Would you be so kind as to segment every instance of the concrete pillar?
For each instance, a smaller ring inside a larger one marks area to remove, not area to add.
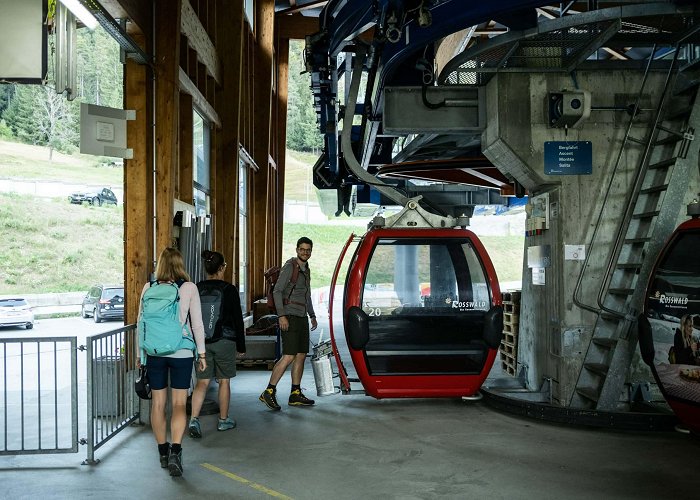
[[[622,215],[631,177],[641,159],[642,145],[628,146],[621,158],[606,210],[610,215],[604,219],[593,250],[589,246],[606,189],[610,181],[630,116],[622,111],[592,111],[590,117],[577,128],[566,130],[549,127],[546,99],[548,91],[578,88],[590,91],[593,106],[624,106],[634,103],[643,75],[637,71],[602,72],[577,72],[575,82],[566,74],[545,74],[499,73],[489,83],[487,89],[487,127],[482,137],[483,153],[503,172],[510,175],[527,189],[532,201],[537,198],[540,206],[529,207],[541,212],[536,215],[546,216],[548,226],[538,235],[526,237],[518,357],[519,362],[524,368],[529,389],[538,389],[545,378],[552,378],[554,399],[565,405],[574,389],[596,318],[595,314],[575,306],[572,298],[583,260],[567,260],[564,256],[565,245],[585,245],[586,252],[593,251],[580,297],[587,303],[595,304],[605,266],[617,228],[616,212]],[[591,141],[593,162],[591,175],[546,175],[544,169],[544,146],[546,141]],[[649,76],[642,101],[642,108],[655,108],[662,90],[665,73],[656,73]],[[635,120],[630,135],[639,138],[646,138],[654,111],[647,111]],[[544,256],[544,284],[533,284],[533,271],[528,265]],[[528,213],[530,221],[536,214]]]

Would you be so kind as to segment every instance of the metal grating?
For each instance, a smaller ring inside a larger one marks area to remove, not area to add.
[[[474,48],[474,57],[463,54],[467,59],[445,77],[444,83],[450,85],[463,84],[482,85],[488,82],[496,71],[506,69],[517,69],[538,71],[547,70],[563,71],[570,67],[576,60],[589,55],[582,52],[598,49],[591,45],[591,41],[601,37],[618,21],[608,20],[596,22],[540,33],[531,37],[500,44],[486,50],[478,46]]]
[[[693,12],[691,7],[680,7],[670,4],[654,3],[647,5],[626,5],[587,12],[540,22],[536,28],[496,36],[461,53],[447,63],[439,79],[442,84],[451,85],[462,84],[483,85],[497,72],[551,72],[572,71],[603,47],[616,45],[607,45],[616,35],[620,35],[619,50],[625,51],[622,47],[648,47],[652,45],[654,36],[665,35],[666,40],[688,29],[687,18]]]

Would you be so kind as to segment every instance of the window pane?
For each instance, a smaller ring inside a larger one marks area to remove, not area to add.
[[[241,160],[239,163],[239,229],[239,268],[238,272],[240,300],[243,312],[247,313],[248,283],[248,243],[247,220],[247,194],[248,164]]]
[[[194,111],[193,140],[193,181],[196,182],[203,191],[208,194],[210,189],[209,146],[209,128],[207,122],[206,123],[196,110]]]

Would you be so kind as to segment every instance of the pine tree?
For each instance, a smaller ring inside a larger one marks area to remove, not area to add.
[[[304,47],[302,42],[291,40],[289,52],[289,83],[287,129],[287,148],[298,151],[314,151],[320,149],[323,144],[323,138],[318,127],[316,114],[313,104],[313,98],[310,88],[310,78],[308,73],[304,73],[305,68],[302,59]]]

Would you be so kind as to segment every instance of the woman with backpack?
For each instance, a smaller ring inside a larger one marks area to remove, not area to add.
[[[209,358],[207,369],[197,373],[197,383],[192,395],[192,412],[189,424],[189,435],[193,438],[201,438],[202,434],[199,420],[199,416],[210,381],[215,377],[219,383],[218,392],[219,414],[217,431],[225,431],[236,427],[236,421],[229,416],[229,409],[231,392],[230,379],[236,376],[236,359],[245,353],[245,333],[239,293],[236,287],[223,279],[227,264],[222,253],[206,250],[201,253],[208,279],[197,283],[202,308],[206,347]]]
[[[146,342],[146,337],[150,340],[156,336],[155,330],[164,329],[166,323],[163,314],[159,316],[155,306],[151,307],[159,299],[161,303],[177,308],[176,329],[179,325],[178,337],[171,343],[175,346],[162,346],[162,352],[169,354],[158,355],[148,354],[146,360],[150,385],[152,392],[151,425],[158,447],[161,468],[168,468],[171,476],[181,476],[183,471],[182,460],[182,439],[187,427],[186,403],[191,380],[195,348],[196,346],[198,370],[203,371],[207,368],[204,329],[198,289],[189,279],[181,252],[174,248],[166,248],[161,253],[156,266],[155,281],[146,283],[142,291],[139,318],[139,348],[152,352],[159,350]],[[168,389],[168,380],[170,380],[172,412],[170,422],[171,443],[167,442],[166,408]]]

